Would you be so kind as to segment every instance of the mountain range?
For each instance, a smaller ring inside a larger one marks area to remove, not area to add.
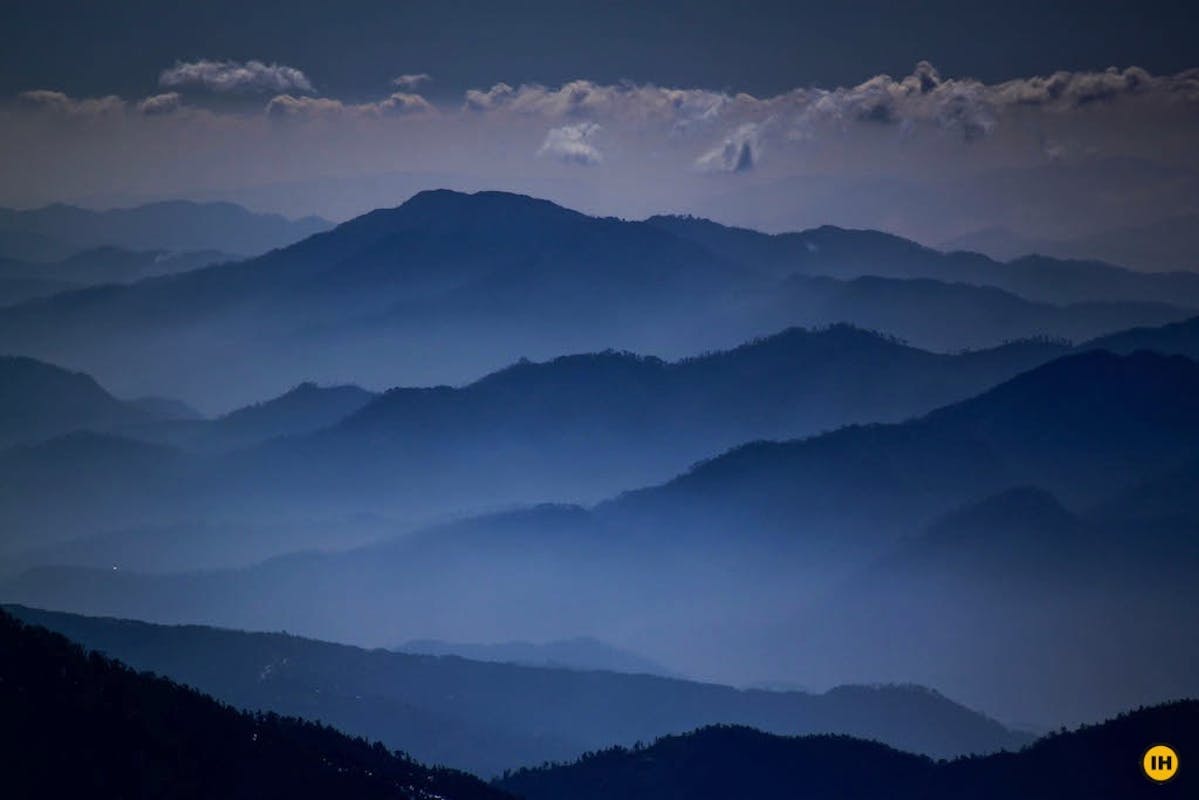
[[[694,241],[731,260],[759,265],[781,276],[816,275],[849,280],[866,277],[931,280],[994,287],[1034,302],[1056,304],[1137,301],[1199,306],[1199,273],[1188,271],[1145,272],[1126,269],[1102,261],[1052,257],[1043,250],[1029,250],[1000,261],[956,245],[946,253],[894,235],[872,230],[852,230],[829,226],[793,233],[771,234],[726,226],[696,217],[657,216],[647,222]]]
[[[464,194],[442,190],[419,193],[398,208],[377,210],[263,256],[116,287],[92,288],[27,302],[0,312],[0,349],[87,371],[122,395],[169,393],[204,407],[235,408],[305,380],[372,387],[464,381],[526,356],[541,360],[571,352],[616,348],[677,358],[720,349],[794,325],[819,326],[847,322],[897,336],[926,349],[951,351],[1037,336],[1082,340],[1129,327],[1169,323],[1193,316],[1198,289],[1189,275],[1154,276],[1050,260],[1004,265],[977,255],[944,254],[883,234],[827,228],[775,238],[679,218],[652,218],[645,222],[592,218],[540,200],[498,192]]]
[[[1029,738],[920,687],[841,687],[823,694],[748,690],[646,675],[533,667],[346,647],[280,634],[262,634],[189,626],[160,626],[121,620],[91,618],[12,607],[7,611],[26,623],[43,626],[140,670],[149,670],[194,687],[236,707],[320,719],[350,733],[377,739],[427,762],[447,764],[489,777],[507,768],[572,758],[600,746],[644,740],[717,722],[737,722],[779,732],[840,732],[884,741],[898,747],[936,756],[991,752],[1024,744]],[[916,729],[907,723],[916,716],[923,721]]]
[[[696,461],[751,439],[804,436],[856,422],[902,419],[965,397],[1066,351],[1051,341],[1014,343],[986,351],[949,355],[921,351],[878,335],[839,325],[819,332],[794,329],[730,350],[674,362],[614,352],[562,357],[543,363],[522,362],[462,387],[396,388],[376,397],[356,387],[321,388],[305,383],[276,399],[209,420],[157,420],[107,394],[94,398],[100,409],[58,416],[41,428],[15,425],[7,435],[25,446],[0,455],[0,470],[7,470],[13,495],[2,511],[25,541],[74,538],[97,530],[176,523],[205,506],[259,515],[300,509],[341,514],[344,507],[421,519],[472,508],[482,510],[556,498],[593,501],[622,490],[668,479]],[[65,391],[67,372],[41,365],[60,382],[25,388],[13,382],[14,400],[51,417],[58,406],[84,402],[84,395]],[[75,500],[50,512],[40,498],[49,485]],[[44,442],[45,434],[70,433],[70,439]]]
[[[690,218],[602,219],[515,194],[435,191],[253,257],[137,280],[127,242],[78,256],[83,281],[110,270],[116,282],[0,307],[0,376],[0,600],[67,611],[252,630],[286,630],[329,641],[393,648],[402,641],[493,661],[370,652],[289,637],[191,629],[136,628],[156,644],[152,663],[125,649],[119,657],[191,682],[236,705],[315,716],[484,774],[718,722],[746,723],[781,733],[845,731],[936,754],[964,753],[911,722],[962,708],[921,690],[833,688],[845,685],[929,685],[1012,726],[1042,730],[1196,693],[1194,643],[1173,633],[1199,617],[1193,530],[1199,515],[1199,372],[1194,277],[1035,257],[1002,263],[972,253],[940,253],[885,234],[828,227],[774,237]],[[594,670],[631,652],[654,669],[723,685]],[[553,661],[566,651],[571,669],[541,669],[494,661]],[[729,686],[815,686],[812,692],[747,692]]]
[[[689,672],[729,681],[767,680],[766,663],[826,686],[851,673],[865,681],[910,680],[953,687],[955,695],[1007,719],[1039,725],[1096,719],[1114,709],[1194,692],[1187,645],[1128,647],[1153,638],[1140,617],[1195,618],[1194,561],[1174,510],[1184,506],[1199,432],[1192,398],[1199,396],[1199,364],[1180,356],[1085,351],[1040,365],[975,396],[905,422],[849,426],[805,439],[738,446],[660,485],[625,493],[591,507],[544,506],[453,521],[336,553],[296,553],[245,569],[150,576],[112,569],[38,568],[3,584],[5,598],[39,606],[169,621],[204,621],[241,628],[286,629],[331,639],[386,645],[409,638],[501,638],[551,640],[587,632],[631,647],[667,665],[689,664]],[[994,650],[1029,645],[1035,634],[1038,669],[1015,682]],[[166,475],[164,455],[151,449],[143,472],[128,479],[141,489]],[[1160,487],[1153,504],[1122,513],[1111,498],[1144,496],[1155,479]],[[935,542],[947,555],[931,560],[904,555],[910,540]],[[1176,555],[1153,582],[1153,562],[1135,558],[1141,548],[1152,557],[1164,549]],[[906,566],[860,577],[865,565],[890,556]],[[418,617],[390,612],[420,606]]]

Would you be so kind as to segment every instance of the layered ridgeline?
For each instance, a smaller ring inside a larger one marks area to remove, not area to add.
[[[345,731],[381,741],[425,761],[466,769],[488,777],[506,769],[574,758],[589,750],[620,743],[627,745],[716,723],[739,723],[781,733],[843,733],[881,741],[902,749],[941,757],[1019,747],[1029,739],[932,691],[915,687],[842,687],[826,693],[751,691],[668,678],[601,671],[540,668],[347,647],[280,634],[249,633],[201,627],[179,627],[83,617],[10,606],[9,612],[28,623],[41,625],[141,670],[153,670],[239,707],[319,719]]]
[[[399,652],[444,656],[457,656],[471,660],[581,670],[598,670],[669,677],[679,677],[661,665],[630,651],[615,647],[592,637],[573,637],[575,638],[540,643],[516,641],[487,644],[452,642],[428,639],[412,640],[392,649]]]
[[[37,264],[67,263],[70,258],[90,251],[107,252],[111,256],[120,255],[122,251],[156,251],[161,254],[212,251],[243,255],[253,255],[287,245],[332,227],[328,221],[315,217],[291,220],[279,215],[254,213],[232,203],[214,202],[167,201],[101,211],[60,204],[25,210],[0,209],[0,257]],[[110,282],[111,276],[104,280],[89,283]]]
[[[41,383],[10,381],[9,405],[20,408],[2,433],[25,446],[0,454],[0,511],[9,552],[112,530],[158,529],[202,519],[217,522],[295,518],[302,513],[341,516],[370,511],[412,520],[548,500],[587,501],[674,476],[696,461],[749,440],[799,437],[857,422],[901,420],[982,390],[1065,352],[1062,344],[1023,341],[984,351],[947,355],[921,351],[882,336],[839,325],[819,332],[794,329],[726,351],[675,362],[614,352],[561,357],[544,363],[521,362],[462,387],[396,388],[377,397],[354,387],[300,386],[276,399],[209,420],[153,420],[121,403],[88,381],[87,394],[69,388],[84,377],[26,360],[0,362],[46,373]],[[147,565],[145,560],[129,563],[123,546],[97,563],[94,549],[80,550],[65,563]],[[354,540],[332,525],[326,548]],[[94,409],[57,413],[94,395]],[[35,413],[49,419],[42,425],[25,424]],[[47,435],[75,434],[46,442]]]
[[[331,227],[331,223],[313,217],[294,221],[273,214],[255,214],[233,204],[180,202],[155,203],[124,209],[95,211],[59,204],[31,210],[0,209],[0,307],[94,286],[131,283],[150,277],[182,273],[214,264],[234,260],[284,246]]]
[[[843,737],[780,737],[741,727],[711,727],[683,736],[672,736],[635,749],[615,748],[587,755],[575,763],[521,771],[506,776],[495,784],[528,800],[658,800],[662,798],[717,800],[733,797],[801,797],[812,800],[949,800],[953,798],[1053,800],[1131,800],[1135,798],[1182,798],[1194,796],[1197,779],[1182,766],[1170,782],[1155,785],[1142,771],[1141,756],[1152,745],[1167,741],[1180,755],[1199,749],[1199,701],[1183,701],[1134,711],[1101,724],[1048,736],[1021,751],[938,763],[876,743]]]
[[[223,261],[232,260],[231,256],[213,250],[176,253],[162,250],[136,251],[108,246],[89,249],[50,263],[30,262],[0,257],[0,306],[7,306],[69,290],[114,283],[129,283],[152,276],[183,272]]]
[[[150,422],[156,418],[151,412],[134,404],[120,401],[105,390],[91,376],[66,370],[28,358],[16,357],[0,357],[0,443],[0,447],[7,447],[17,443],[30,443],[81,430],[105,431],[124,426]]]
[[[397,753],[315,723],[268,714],[253,715],[237,711],[178,683],[136,672],[40,628],[25,625],[0,610],[0,706],[6,731],[1,762],[6,797],[326,798],[330,797],[468,800],[499,800],[510,796],[467,775],[440,768],[428,769]]]
[[[122,426],[114,432],[136,440],[172,445],[191,452],[218,452],[242,449],[274,438],[302,436],[336,425],[365,406],[377,396],[373,393],[354,385],[320,386],[312,382],[304,382],[274,398],[235,410],[211,419],[157,420],[147,424]]]
[[[1122,328],[1175,321],[1194,314],[1195,291],[1183,279],[1133,275],[1098,265],[1083,266],[1049,260],[1031,265],[1003,265],[975,255],[945,255],[877,234],[827,229],[741,245],[749,233],[716,227],[698,234],[677,220],[626,221],[588,217],[544,201],[503,193],[422,192],[397,208],[378,210],[258,258],[115,287],[79,291],[20,305],[0,312],[0,349],[84,369],[124,395],[170,392],[202,405],[231,408],[305,380],[373,386],[458,382],[527,356],[538,359],[611,347],[675,357],[728,346],[790,326],[847,322],[899,336],[918,346],[951,351],[1033,336],[1062,337],[1079,341]],[[1097,281],[1071,277],[1071,289],[1051,296],[1036,286],[1041,273],[1114,275],[1107,291],[1096,291]],[[1030,280],[1001,289],[995,275],[1032,273]]]
[[[1094,350],[1049,362],[972,398],[902,423],[853,426],[805,439],[747,444],[699,465],[667,483],[622,495],[593,507],[546,506],[455,521],[345,552],[296,554],[242,570],[150,576],[119,570],[37,568],[3,584],[4,598],[34,605],[165,621],[206,621],[240,628],[290,630],[335,640],[387,645],[415,637],[468,641],[551,640],[587,634],[639,651],[670,668],[731,682],[790,679],[822,687],[853,679],[927,684],[1001,718],[1047,726],[1101,718],[1123,708],[1195,694],[1195,640],[1158,631],[1156,619],[1186,630],[1199,618],[1193,528],[1195,453],[1199,440],[1199,365],[1185,358],[1141,352],[1124,357]]]
[[[890,234],[868,230],[850,230],[829,226],[794,233],[772,234],[725,226],[697,217],[659,216],[648,219],[649,223],[696,242],[731,260],[761,265],[780,275],[819,275],[849,280],[870,276],[894,279],[920,279],[995,287],[1032,301],[1061,304],[1134,301],[1199,307],[1199,274],[1191,271],[1159,272],[1134,271],[1097,260],[1070,260],[1028,254],[1003,263],[976,252],[942,252]]]
[[[942,244],[940,249],[977,251],[1005,260],[1032,254],[1040,254],[1071,259],[1099,259],[1143,270],[1166,270],[1193,269],[1199,265],[1195,255],[1199,250],[1199,214],[1186,213],[1145,224],[1128,226],[1113,226],[1092,234],[1068,239],[1024,238],[1002,227],[991,227],[958,237]]]

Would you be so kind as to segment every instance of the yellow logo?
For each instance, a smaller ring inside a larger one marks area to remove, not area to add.
[[[1152,780],[1159,783],[1163,783],[1173,778],[1178,771],[1179,763],[1178,755],[1171,747],[1159,744],[1149,748],[1144,754],[1142,763],[1145,774]]]

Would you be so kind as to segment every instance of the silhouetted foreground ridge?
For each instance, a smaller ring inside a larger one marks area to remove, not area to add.
[[[0,610],[0,726],[4,740],[0,749],[0,796],[11,799],[75,797],[116,798],[440,798],[462,800],[506,797],[503,793],[459,772],[425,768],[376,744],[350,738],[330,728],[296,719],[240,713],[195,691],[88,652],[59,635],[21,623]]]
[[[1018,752],[938,762],[871,742],[840,736],[780,737],[744,727],[713,726],[682,736],[663,737],[647,748],[617,748],[588,755],[572,764],[515,772],[496,784],[529,800],[725,800],[729,798],[801,797],[805,800],[944,800],[967,798],[974,800],[1083,800],[1196,797],[1196,767],[1186,768],[1199,755],[1199,701],[1182,701],[1134,711],[1102,724],[1051,735]],[[1179,754],[1180,769],[1170,783],[1154,784],[1142,773],[1141,758],[1148,746],[1168,742]]]

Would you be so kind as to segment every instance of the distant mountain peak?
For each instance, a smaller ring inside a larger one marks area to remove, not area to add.
[[[934,524],[934,529],[969,528],[973,529],[1000,524],[1019,524],[1027,526],[1030,522],[1060,524],[1072,524],[1075,518],[1050,491],[1034,486],[1017,486],[963,507],[947,515],[938,523]]]
[[[478,214],[500,219],[527,215],[542,219],[578,220],[589,219],[585,214],[565,208],[551,201],[511,192],[491,190],[469,193],[446,189],[435,189],[418,192],[394,210],[408,216],[430,221],[449,215],[460,214]]]

